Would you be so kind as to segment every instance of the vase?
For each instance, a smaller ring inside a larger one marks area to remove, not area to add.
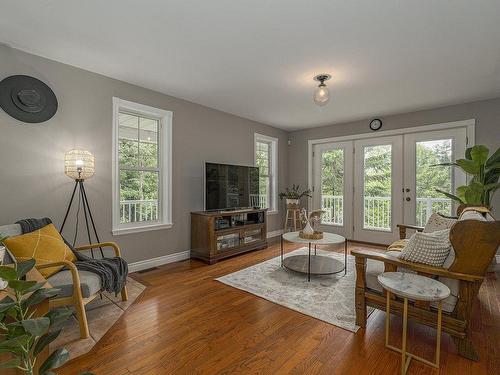
[[[310,224],[308,220],[305,226],[302,231],[302,232],[307,235],[311,235],[315,232],[314,231],[311,225]]]

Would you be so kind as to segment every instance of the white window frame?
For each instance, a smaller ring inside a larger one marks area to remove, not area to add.
[[[270,145],[270,152],[269,169],[271,173],[270,183],[269,202],[270,207],[268,209],[267,214],[277,214],[279,210],[277,202],[278,200],[278,138],[276,138],[256,133],[254,133],[254,165],[258,164],[257,163],[257,143],[260,142],[266,143]]]
[[[173,114],[172,112],[113,97],[113,136],[112,159],[112,174],[113,172],[112,185],[113,196],[112,203],[112,234],[117,235],[172,228],[173,224],[172,219],[172,118]],[[129,113],[156,119],[159,121],[158,147],[159,151],[159,191],[158,220],[154,222],[148,221],[142,222],[120,223],[120,193],[119,140],[119,111],[125,111]]]

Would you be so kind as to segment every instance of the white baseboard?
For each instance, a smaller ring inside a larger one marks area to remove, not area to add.
[[[267,238],[270,238],[279,236],[285,232],[283,231],[285,230],[282,229],[273,231],[267,233]]]
[[[146,269],[155,267],[174,262],[185,260],[190,258],[190,251],[189,250],[185,251],[163,256],[131,263],[128,264],[129,271],[130,273],[140,271]]]

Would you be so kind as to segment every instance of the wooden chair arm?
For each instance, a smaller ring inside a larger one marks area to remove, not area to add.
[[[37,269],[41,269],[48,268],[56,266],[64,266],[68,268],[70,270],[72,278],[74,296],[80,296],[80,300],[81,298],[81,293],[80,280],[78,272],[76,266],[72,262],[65,260],[61,260],[63,261],[58,261],[35,266]]]
[[[439,276],[472,282],[481,282],[484,278],[481,276],[452,272],[446,269],[439,267],[428,266],[428,265],[410,262],[397,258],[397,257],[380,252],[367,250],[352,250],[351,254],[357,258],[362,258],[380,261],[385,263],[390,264],[426,274]]]
[[[115,255],[115,256],[119,257],[121,256],[121,252],[119,246],[114,242],[104,242],[102,243],[98,243],[86,245],[75,247],[75,250],[80,251],[88,250],[103,247],[109,247],[113,248]]]
[[[409,229],[415,230],[419,232],[422,232],[424,228],[425,227],[414,225],[400,224],[396,224],[399,229],[400,239],[405,239],[406,237],[406,230]]]

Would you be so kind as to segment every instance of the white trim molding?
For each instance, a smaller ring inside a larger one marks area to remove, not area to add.
[[[171,228],[173,226],[172,217],[172,120],[173,114],[172,112],[113,97],[112,99],[113,111],[112,178],[112,189],[113,193],[112,206],[112,234],[116,235]],[[157,221],[146,221],[142,222],[120,223],[120,181],[119,154],[119,115],[120,111],[126,111],[139,116],[143,116],[159,120],[159,131],[158,148],[159,150],[158,169],[160,177],[159,186],[159,205],[158,209],[159,213]]]
[[[180,261],[186,260],[190,258],[190,250],[186,250],[188,251],[184,251],[163,256],[149,259],[135,262],[128,264],[128,268],[130,273],[139,271],[150,268],[157,267],[163,265]]]
[[[269,164],[270,162],[271,181],[271,185],[269,201],[270,205],[269,209],[267,213],[270,214],[275,214],[279,212],[278,203],[278,149],[278,145],[279,139],[277,138],[257,133],[254,133],[254,165],[256,165],[257,147],[257,142],[261,142],[269,144],[270,148],[270,157]]]

